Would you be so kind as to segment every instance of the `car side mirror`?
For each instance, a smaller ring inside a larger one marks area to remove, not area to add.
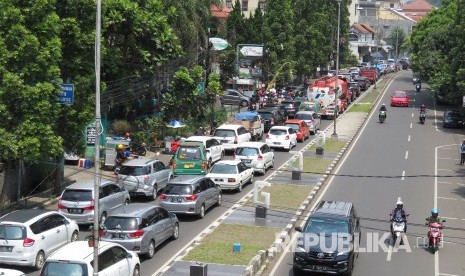
[[[302,227],[298,226],[296,228],[295,226],[295,231],[299,232],[303,232],[303,231]]]

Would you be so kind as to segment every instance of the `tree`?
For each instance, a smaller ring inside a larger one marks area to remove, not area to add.
[[[227,33],[226,38],[229,43],[235,48],[237,44],[244,43],[249,43],[246,41],[247,33],[247,27],[244,15],[243,15],[240,1],[236,0],[232,10],[229,15],[226,22]]]
[[[394,57],[397,59],[400,55],[401,50],[404,43],[406,39],[406,35],[403,29],[401,28],[394,28],[391,32],[389,39],[390,40],[392,45],[394,45]]]

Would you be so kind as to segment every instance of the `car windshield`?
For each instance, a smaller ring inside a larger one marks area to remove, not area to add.
[[[251,156],[258,155],[258,150],[257,148],[245,147],[240,147],[236,149],[236,155]]]
[[[181,160],[190,159],[201,159],[201,151],[199,147],[191,147],[183,146],[181,145],[176,154],[177,154],[177,158]]]
[[[287,123],[286,124],[285,126],[293,128],[294,130],[298,132],[300,129],[300,128],[299,124],[295,124]]]
[[[344,220],[339,219],[327,218],[311,218],[308,223],[305,229],[306,234],[307,233],[321,234],[344,233],[348,233],[349,229],[348,222]]]
[[[295,116],[296,119],[305,120],[311,120],[313,119],[311,114],[309,114],[297,113]]]
[[[300,107],[301,110],[309,111],[313,111],[315,110],[315,106],[314,103],[303,103]]]
[[[354,87],[354,88],[358,85],[355,83],[350,83],[349,86],[350,88]]]
[[[287,135],[287,130],[283,129],[271,129],[269,132],[269,134],[276,135]]]
[[[457,111],[446,111],[445,114],[446,117],[461,117],[461,113]]]
[[[26,228],[21,226],[7,225],[0,225],[0,239],[2,240],[6,239],[7,240],[21,240],[25,238],[26,236]]]
[[[262,112],[258,113],[261,114],[259,115],[266,119],[270,119],[273,118],[273,113],[269,112]]]
[[[125,231],[138,230],[139,225],[138,224],[138,220],[135,218],[129,217],[125,217],[111,216],[106,219],[106,220],[104,224],[107,229],[110,230],[120,230]]]
[[[402,92],[395,92],[394,95],[395,98],[406,98],[406,94]]]
[[[214,135],[212,136],[223,137],[235,137],[235,132],[234,130],[222,129],[216,129]]]
[[[91,201],[92,199],[92,190],[69,189],[68,189],[66,189],[63,194],[61,198],[62,200],[71,201]]]
[[[165,188],[164,193],[167,194],[187,195],[191,195],[192,193],[192,187],[191,185],[181,184],[168,184]]]
[[[285,107],[286,108],[292,108],[294,107],[294,103],[290,102],[283,102],[285,101],[281,102],[281,105]]]
[[[214,164],[212,168],[210,172],[210,173],[221,174],[235,174],[237,173],[235,165],[225,164]]]
[[[88,276],[87,266],[85,264],[81,263],[74,263],[67,261],[61,261],[57,262],[46,262],[42,270],[40,275],[45,276],[60,276],[64,275],[73,276]]]
[[[150,170],[148,166],[144,167],[140,166],[125,166],[123,165],[119,172],[119,174],[125,175],[136,176],[146,175],[150,173]]]

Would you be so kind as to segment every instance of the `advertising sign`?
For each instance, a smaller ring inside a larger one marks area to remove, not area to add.
[[[87,128],[86,135],[86,139],[87,145],[95,145],[96,140],[97,136],[97,131],[95,126],[88,126]]]
[[[58,101],[61,105],[62,104],[72,105],[74,102],[74,84],[62,84],[62,90],[61,95],[60,93],[58,97]]]
[[[240,50],[240,52],[243,56],[250,57],[262,57],[263,55],[263,46],[242,46]]]

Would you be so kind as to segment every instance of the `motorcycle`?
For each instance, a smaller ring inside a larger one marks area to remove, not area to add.
[[[425,111],[421,111],[420,114],[419,119],[421,124],[424,124],[425,123],[426,113]]]
[[[385,121],[386,117],[386,111],[382,110],[383,111],[380,111],[379,115],[379,119],[380,123],[383,123]]]
[[[421,88],[421,85],[417,83],[416,86],[416,92],[420,92]]]
[[[131,147],[131,153],[135,154],[139,156],[145,156],[147,151],[146,146],[146,144],[144,143],[139,144],[133,143]]]
[[[400,244],[402,245],[403,243],[402,236],[405,234],[406,222],[403,218],[394,218],[392,222],[392,237],[393,243],[395,246],[397,239],[401,238],[400,239]]]
[[[429,242],[428,244],[428,248],[434,253],[438,250],[442,239],[442,232],[441,230],[445,227],[441,224],[443,223],[436,222],[428,222],[425,224],[429,226],[428,237]],[[442,222],[445,222],[445,220],[442,220]]]

